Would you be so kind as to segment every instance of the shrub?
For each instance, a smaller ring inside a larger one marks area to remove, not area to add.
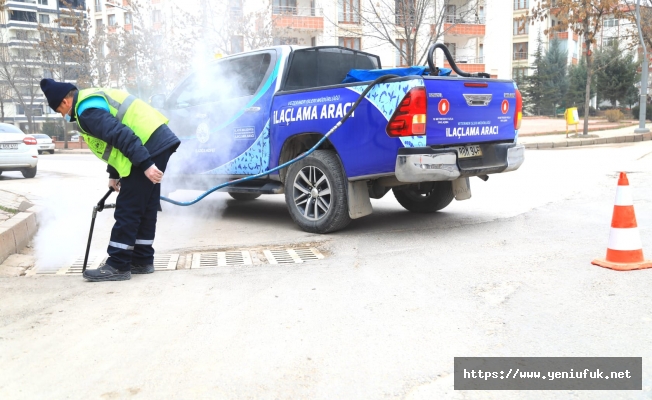
[[[614,110],[608,110],[604,113],[606,117],[609,122],[617,122],[625,118],[621,111],[617,109],[612,109]]]
[[[648,103],[646,106],[646,119],[652,121],[652,104]],[[638,120],[639,116],[640,108],[637,104],[637,106],[632,107],[632,114],[634,118],[634,119]]]
[[[44,122],[42,126],[42,133],[43,133],[57,140],[62,140],[63,138],[63,128],[60,123],[50,122]]]

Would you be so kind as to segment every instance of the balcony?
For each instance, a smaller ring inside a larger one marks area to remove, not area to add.
[[[550,40],[551,39],[555,38],[561,41],[566,40],[568,40],[569,36],[569,32],[553,32],[549,33],[549,35]],[[573,32],[572,37],[574,41],[578,41],[578,36],[575,32],[574,34]]]
[[[307,7],[273,7],[273,25],[274,29],[293,29],[307,31],[320,31],[324,29],[324,20],[323,13],[321,8]]]
[[[446,35],[478,36],[485,36],[485,20],[484,16],[480,16],[470,15],[463,17],[456,15],[448,14],[446,18],[444,29]]]
[[[480,72],[485,72],[484,57],[457,56],[453,56],[458,67],[460,69],[465,72],[471,73]],[[445,60],[444,65],[445,68],[451,68],[450,64]]]
[[[516,61],[527,61],[528,59],[528,53],[526,52],[514,52],[513,55],[513,60]]]

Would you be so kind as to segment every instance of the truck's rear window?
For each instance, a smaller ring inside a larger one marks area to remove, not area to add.
[[[172,106],[176,108],[182,108],[254,95],[266,75],[271,63],[271,55],[266,52],[220,61],[213,64],[204,71],[200,71],[190,77],[172,97]]]
[[[283,90],[297,90],[323,86],[336,85],[341,83],[351,69],[380,69],[380,61],[377,56],[340,47],[319,47],[295,50],[292,56],[291,63]]]

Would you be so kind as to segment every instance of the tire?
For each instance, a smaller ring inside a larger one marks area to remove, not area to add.
[[[228,194],[234,199],[240,201],[249,201],[257,199],[260,195],[261,194],[249,193],[235,193],[229,192]]]
[[[448,181],[440,181],[438,182],[427,182],[419,184],[418,186],[414,185],[404,189],[394,188],[393,192],[396,199],[406,210],[417,213],[432,213],[441,210],[450,204],[454,198],[454,194],[452,188],[452,182]]]
[[[43,151],[39,150],[36,152],[40,155],[44,154],[43,153]]]
[[[50,150],[50,152],[49,150],[50,154],[53,154],[51,155],[55,154],[55,150]]]
[[[26,178],[34,178],[36,175],[37,171],[37,167],[36,166],[33,168],[26,168],[22,170],[21,171],[21,172],[25,179]]]
[[[303,231],[323,234],[337,231],[347,226],[351,221],[348,211],[347,188],[347,180],[340,159],[334,151],[326,150],[317,150],[309,156],[290,166],[285,179],[285,197],[287,206],[292,218]]]

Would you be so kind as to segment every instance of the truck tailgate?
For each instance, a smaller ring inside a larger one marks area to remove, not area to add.
[[[516,107],[516,89],[513,82],[500,80],[440,77],[425,77],[424,81],[427,94],[427,114],[426,135],[427,145],[440,145],[463,144],[514,140],[516,133],[514,123]]]

